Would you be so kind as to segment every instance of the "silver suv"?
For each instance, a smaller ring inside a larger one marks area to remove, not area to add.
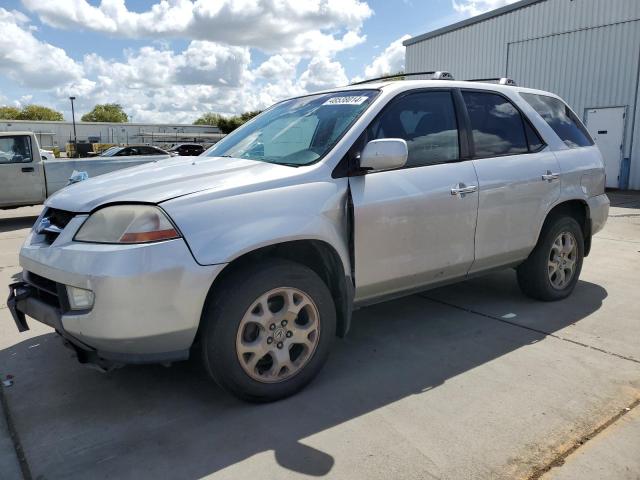
[[[603,227],[609,211],[602,156],[580,121],[561,99],[550,93],[512,86],[443,80],[410,80],[356,85],[279,102],[198,157],[175,157],[101,176],[67,187],[50,198],[20,252],[23,281],[12,285],[9,305],[19,329],[28,329],[24,314],[54,327],[82,361],[110,368],[128,363],[171,362],[198,355],[213,378],[228,391],[248,400],[270,401],[298,391],[316,375],[327,358],[334,337],[347,334],[352,311],[358,307],[464,279],[498,269],[516,267],[519,286],[529,296],[549,302],[567,297],[576,286],[584,257],[589,253],[592,235]]]

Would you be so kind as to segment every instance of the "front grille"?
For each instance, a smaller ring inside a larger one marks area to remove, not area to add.
[[[48,208],[40,223],[41,225],[48,224],[40,233],[44,234],[46,243],[51,244],[56,240],[61,232],[75,216],[74,213],[63,210],[52,208]]]
[[[56,282],[31,272],[25,271],[24,274],[24,280],[33,287],[33,293],[34,297],[51,306],[60,309],[62,304],[58,292],[65,287]]]

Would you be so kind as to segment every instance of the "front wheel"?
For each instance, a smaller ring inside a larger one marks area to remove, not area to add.
[[[336,328],[335,306],[328,288],[315,272],[303,265],[285,260],[269,260],[253,267],[239,270],[227,277],[208,305],[203,319],[202,352],[205,367],[218,384],[238,397],[253,401],[272,401],[291,395],[305,386],[319,371],[327,358]]]
[[[581,270],[584,254],[584,240],[581,227],[573,217],[562,216],[549,219],[544,225],[538,243],[526,261],[518,267],[517,272],[518,283],[523,293],[533,298],[545,301],[553,301],[565,298],[571,294],[578,280]]]

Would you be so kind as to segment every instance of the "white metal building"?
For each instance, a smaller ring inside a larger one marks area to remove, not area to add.
[[[131,143],[160,144],[164,145],[185,142],[215,143],[223,136],[217,126],[181,124],[112,123],[102,122],[76,122],[76,134],[79,142],[124,144]],[[35,133],[42,148],[47,149],[57,148],[64,150],[67,143],[73,140],[73,123],[66,121],[37,121],[15,120],[0,120],[0,131],[30,131]]]
[[[551,91],[563,97],[583,120],[602,151],[607,165],[607,187],[640,189],[640,105],[638,101],[640,77],[640,0],[522,0],[515,3],[446,27],[406,40],[406,72],[441,70],[451,72],[457,80],[500,77],[510,77],[522,86]]]

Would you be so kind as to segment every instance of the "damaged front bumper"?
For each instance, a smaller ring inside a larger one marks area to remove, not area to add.
[[[37,290],[27,282],[21,281],[9,285],[10,292],[7,301],[7,306],[20,333],[30,330],[25,316],[33,318],[55,329],[62,339],[64,345],[74,351],[79,362],[84,364],[88,364],[102,371],[106,371],[123,366],[123,363],[101,358],[97,351],[66,332],[62,324],[62,312],[57,308],[48,304],[37,298]]]

